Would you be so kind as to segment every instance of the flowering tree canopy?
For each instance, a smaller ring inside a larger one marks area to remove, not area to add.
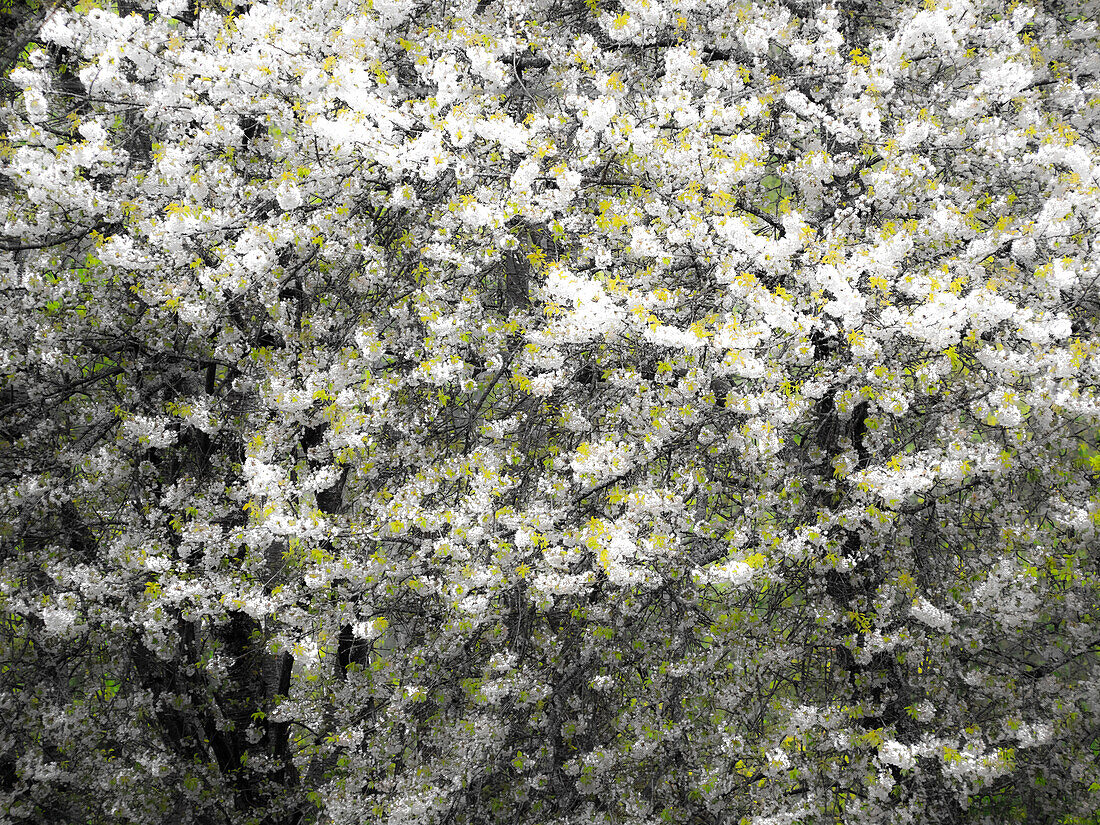
[[[0,821],[7,823],[377,824],[381,825],[1089,822],[1100,805],[1100,38],[1097,0],[886,0],[299,0],[119,2],[113,7],[42,5],[0,104]]]

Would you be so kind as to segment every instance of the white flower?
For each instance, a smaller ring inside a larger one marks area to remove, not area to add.
[[[1068,290],[1075,286],[1078,280],[1078,273],[1066,265],[1071,263],[1070,259],[1058,259],[1048,266],[1041,268],[1040,272],[1046,272],[1050,282],[1057,290]],[[1027,239],[1030,243],[1033,255],[1035,246],[1033,239]],[[1013,250],[1015,253],[1017,244],[1023,244],[1018,241],[1013,243]]]
[[[939,630],[949,630],[952,625],[952,620],[949,614],[931,604],[926,598],[920,597],[911,607],[910,612],[913,617],[927,626]]]
[[[571,467],[578,480],[587,479],[594,483],[624,472],[632,466],[635,452],[634,445],[624,441],[617,441],[612,438],[599,442],[585,442],[580,445],[571,462]]]
[[[531,380],[530,390],[533,395],[540,397],[549,397],[554,391],[556,382],[554,378],[558,377],[552,372],[540,374]]]
[[[188,6],[187,0],[161,0],[157,5],[157,10],[160,15],[167,18],[178,17],[186,11]]]
[[[973,592],[974,605],[978,611],[995,616],[1000,622],[1009,627],[1016,627],[1034,619],[1036,610],[1040,602],[1039,598],[1030,588],[1027,578],[1021,574],[1019,562],[1006,558],[994,564],[987,574],[986,580],[976,587]]]
[[[789,757],[781,748],[776,748],[766,754],[770,766],[774,768],[779,768],[785,770],[789,768],[791,764]]]
[[[246,253],[242,259],[241,263],[245,268],[254,273],[259,273],[264,271],[268,268],[270,261],[270,256],[265,250],[259,249],[253,249]]]
[[[373,0],[371,8],[379,16],[379,20],[383,28],[391,28],[405,23],[413,12],[414,6],[406,0]]]
[[[510,184],[512,191],[519,195],[530,195],[533,184],[539,173],[539,160],[534,157],[526,157],[518,166],[512,176]]]
[[[895,389],[883,395],[879,400],[880,408],[896,416],[904,415],[909,409],[909,398],[899,390]]]
[[[695,572],[703,583],[737,587],[749,583],[753,577],[753,569],[749,564],[739,561],[731,560],[724,563],[711,565],[704,569]]]
[[[285,181],[276,190],[276,199],[280,208],[284,211],[290,211],[300,206],[303,202],[303,198],[297,185],[289,181]]]
[[[573,193],[580,185],[583,179],[581,174],[574,170],[566,169],[556,175],[555,179],[559,189],[563,192],[568,193]]]
[[[28,116],[33,122],[37,122],[45,118],[48,110],[48,103],[45,97],[41,91],[37,89],[27,89],[24,93],[23,97]]]
[[[108,135],[107,131],[97,121],[91,120],[81,124],[78,130],[82,137],[90,143],[97,143],[104,142]]]
[[[869,108],[860,112],[859,118],[860,128],[863,133],[872,137],[876,137],[880,135],[881,131],[881,116],[878,110],[874,108]]]
[[[473,73],[487,80],[495,86],[502,87],[506,85],[507,75],[505,65],[496,59],[492,53],[482,46],[467,47],[466,54],[470,62]]]
[[[655,235],[647,226],[632,226],[631,233],[631,247],[634,254],[640,257],[654,257],[659,255],[662,250],[660,245]]]
[[[167,430],[168,418],[153,418],[142,415],[136,415],[125,421],[121,429],[121,437],[124,443],[144,445],[153,448],[161,449],[175,443],[177,435],[174,431]]]
[[[612,118],[616,114],[617,102],[613,97],[603,96],[588,103],[584,116],[584,125],[596,132],[601,132],[609,126]]]
[[[903,770],[912,768],[916,762],[912,747],[905,745],[894,740],[886,740],[880,747],[878,753],[879,760],[888,765],[893,765]]]
[[[281,485],[285,482],[286,476],[281,468],[263,462],[251,456],[246,459],[243,469],[249,494],[253,496],[264,496],[271,495]]]
[[[614,686],[614,679],[608,675],[599,675],[594,677],[590,682],[590,687],[595,690],[601,692],[608,690]]]
[[[45,20],[40,29],[36,40],[41,43],[53,43],[70,48],[74,46],[76,41],[75,24],[76,18],[68,12],[62,9],[58,10],[47,15]]]
[[[1015,732],[1016,737],[1022,747],[1033,747],[1047,744],[1053,739],[1053,731],[1052,726],[1048,723],[1023,723]]]
[[[41,610],[40,617],[45,625],[46,632],[51,635],[65,636],[74,625],[77,617],[73,611],[55,606],[50,606]]]

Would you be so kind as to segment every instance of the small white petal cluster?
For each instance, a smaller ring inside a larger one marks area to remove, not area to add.
[[[936,630],[945,631],[950,629],[952,625],[951,615],[935,606],[924,597],[920,597],[910,608],[910,614],[918,621],[928,627]]]

